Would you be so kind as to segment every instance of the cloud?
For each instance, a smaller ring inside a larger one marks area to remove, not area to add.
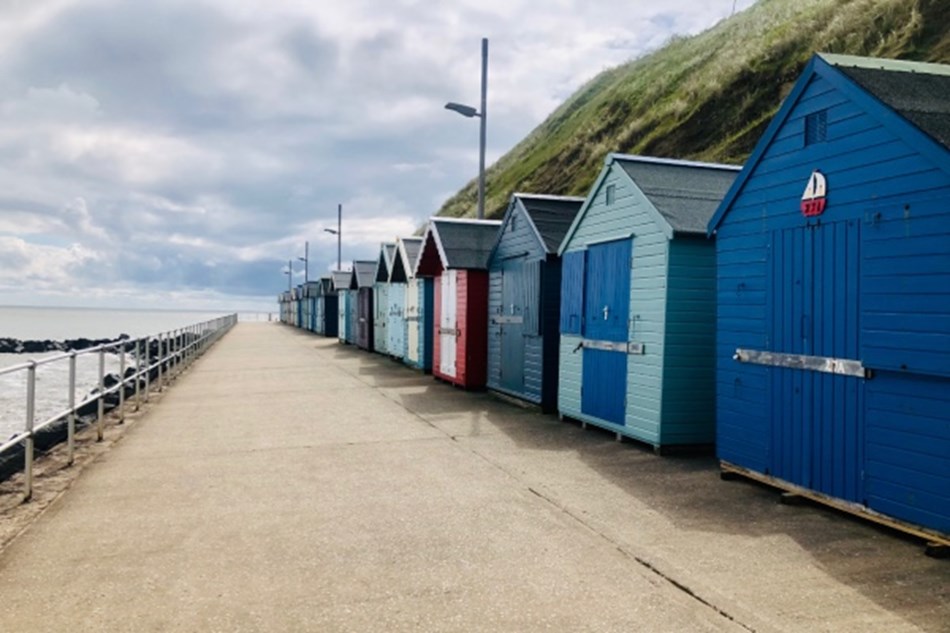
[[[478,104],[480,37],[490,37],[488,157],[492,161],[515,144],[579,86],[602,69],[661,45],[674,34],[692,33],[712,25],[731,11],[731,0],[698,5],[691,0],[670,0],[660,5],[635,3],[618,12],[614,1],[461,0],[450,4],[403,0],[353,0],[343,3],[261,3],[250,0],[36,0],[0,4],[0,266],[0,288],[13,300],[143,304],[155,297],[187,302],[272,297],[288,281],[281,268],[302,254],[304,241],[310,241],[311,273],[336,266],[336,238],[322,229],[336,227],[336,208],[343,202],[343,259],[375,257],[379,242],[415,231],[444,199],[477,174],[478,125],[441,108],[449,100]]]

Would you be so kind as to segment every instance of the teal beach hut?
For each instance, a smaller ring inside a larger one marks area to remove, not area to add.
[[[393,269],[393,280],[405,278],[406,282],[403,325],[404,329],[405,349],[403,360],[405,364],[428,373],[432,368],[433,322],[434,309],[433,305],[434,295],[432,278],[415,276],[414,272],[422,245],[422,238],[408,237],[397,240],[397,254]]]
[[[715,291],[715,244],[706,237],[706,225],[738,174],[739,167],[684,161],[611,154],[561,245],[562,271],[558,408],[560,415],[599,426],[654,446],[708,444],[714,441]]]
[[[333,271],[331,274],[332,286],[337,295],[337,334],[338,340],[342,343],[354,343],[353,336],[350,330],[350,313],[352,309],[352,298],[353,294],[350,289],[352,273],[348,271]]]
[[[374,351],[383,354],[389,354],[388,346],[389,302],[389,276],[393,258],[395,254],[395,243],[383,243],[381,245],[376,267],[373,288],[373,301],[375,313],[373,322],[374,330]]]
[[[328,276],[320,277],[317,289],[317,294],[314,304],[314,315],[313,319],[315,332],[328,337],[336,337],[338,316],[337,311],[338,297],[333,285],[332,277]]]
[[[559,350],[559,312],[561,284],[559,247],[583,203],[585,198],[516,193],[512,196],[488,262],[489,282],[488,388],[541,406],[544,411],[556,411]]]

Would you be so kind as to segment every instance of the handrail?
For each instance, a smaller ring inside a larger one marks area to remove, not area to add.
[[[114,408],[120,424],[124,421],[126,393],[134,384],[134,399],[136,411],[148,399],[151,391],[162,391],[173,377],[177,376],[237,323],[237,314],[232,314],[148,336],[116,341],[81,350],[73,350],[36,361],[32,360],[1,369],[0,376],[27,371],[25,424],[24,430],[0,444],[0,456],[22,445],[24,449],[24,485],[23,500],[28,501],[32,497],[34,445],[37,434],[65,418],[67,425],[67,462],[70,466],[74,460],[74,442],[76,418],[79,411],[93,403],[97,404],[95,423],[98,442],[102,440],[107,398],[118,392],[118,403]],[[65,360],[69,361],[68,407],[53,414],[37,424],[35,418],[36,368]],[[76,403],[76,361],[79,356],[98,356],[98,388]],[[119,380],[109,388],[105,386],[105,354],[119,353]],[[131,349],[135,371],[126,376],[126,358]],[[152,354],[153,344],[158,354]]]

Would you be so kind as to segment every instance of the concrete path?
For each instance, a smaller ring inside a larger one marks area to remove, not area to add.
[[[746,482],[721,482],[711,458],[659,458],[637,445],[496,400],[489,395],[464,393],[389,361],[284,326],[242,323],[193,367],[123,439],[83,473],[73,487],[0,555],[0,631],[863,631],[950,631],[950,562],[925,558],[918,543],[821,508],[779,506],[775,492]]]

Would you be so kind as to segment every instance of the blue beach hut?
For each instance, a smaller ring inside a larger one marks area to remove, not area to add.
[[[389,278],[390,270],[395,251],[395,243],[383,243],[381,245],[376,267],[373,287],[374,299],[374,351],[383,354],[389,354],[388,347],[388,329],[390,304],[389,299]]]
[[[717,452],[725,472],[737,472],[904,529],[950,536],[950,251],[950,66],[820,54],[809,62],[708,227],[716,236],[718,265],[717,376]]]
[[[560,369],[558,395],[559,413],[652,445],[658,453],[664,445],[711,444],[714,436],[715,246],[706,236],[705,227],[737,175],[739,167],[667,159],[611,154],[561,245]]]
[[[350,331],[350,321],[349,317],[352,309],[352,294],[350,289],[350,285],[352,274],[350,271],[333,271],[331,274],[332,286],[337,295],[337,334],[338,340],[342,343],[353,343],[353,336]]]
[[[295,287],[293,291],[294,297],[294,319],[293,323],[297,328],[303,328],[304,320],[303,316],[304,312],[303,285],[302,284]]]
[[[583,198],[517,193],[512,196],[488,262],[489,283],[488,384],[490,389],[540,405],[544,411],[556,411],[559,348],[559,315],[561,285],[560,262],[557,250],[583,203]]]
[[[405,343],[403,360],[407,365],[431,373],[432,362],[434,298],[433,281],[431,277],[415,277],[416,265],[422,245],[422,237],[408,237],[397,240],[397,254],[393,269],[393,280],[406,279],[403,326]]]

